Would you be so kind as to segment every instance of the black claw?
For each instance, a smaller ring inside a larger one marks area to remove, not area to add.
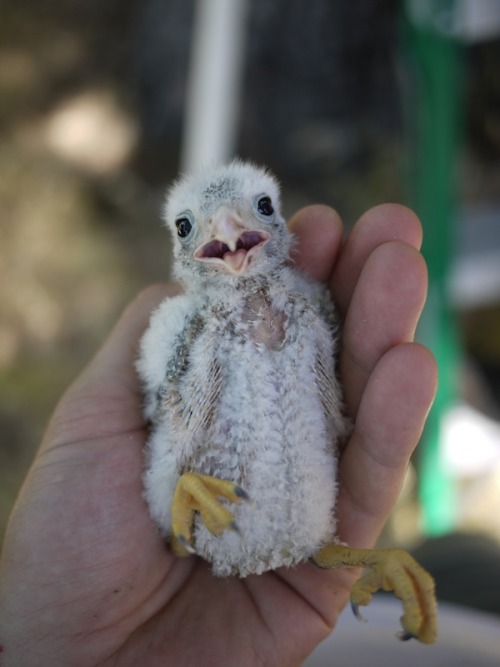
[[[240,531],[238,524],[234,521],[232,521],[229,527],[230,529],[239,534],[241,534]]]
[[[368,621],[367,620],[361,613],[359,609],[359,605],[351,601],[351,608],[354,615],[357,620],[364,623]]]
[[[234,489],[235,494],[239,497],[244,500],[250,500],[249,496],[245,490],[239,486],[235,486]]]
[[[407,641],[411,639],[417,639],[416,635],[406,630],[404,630],[397,633],[397,638],[402,641]]]

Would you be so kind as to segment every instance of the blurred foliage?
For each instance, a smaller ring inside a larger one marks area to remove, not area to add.
[[[6,518],[49,415],[64,388],[78,372],[113,323],[124,304],[147,282],[167,279],[169,268],[168,238],[158,223],[162,191],[147,185],[126,162],[97,175],[56,155],[47,140],[48,129],[61,102],[89,89],[107,91],[125,116],[133,114],[130,86],[125,73],[129,69],[131,4],[128,12],[120,2],[33,2],[17,0],[3,3],[0,36],[0,428],[0,536],[4,531]]]

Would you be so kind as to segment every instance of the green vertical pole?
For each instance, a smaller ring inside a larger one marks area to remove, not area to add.
[[[414,207],[422,221],[424,229],[423,253],[429,268],[429,294],[419,331],[419,338],[434,351],[438,364],[440,380],[436,400],[428,420],[418,457],[421,507],[424,533],[433,536],[447,533],[454,528],[456,521],[456,487],[454,479],[443,463],[441,452],[442,417],[454,399],[456,383],[455,379],[458,355],[457,334],[447,296],[447,282],[453,249],[456,190],[456,170],[461,120],[461,62],[459,42],[447,32],[446,25],[451,26],[455,9],[454,0],[429,0],[424,3],[419,0],[405,2],[405,25],[407,52],[414,69],[411,119],[413,130],[411,187]],[[416,17],[411,5],[420,9]]]

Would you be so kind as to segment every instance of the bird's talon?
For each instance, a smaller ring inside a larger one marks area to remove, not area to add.
[[[359,605],[351,600],[351,607],[353,614],[358,621],[361,622],[366,623],[367,619],[361,614],[359,607]]]
[[[250,497],[247,493],[243,488],[239,486],[235,486],[234,491],[237,496],[243,500],[248,501],[250,500]]]
[[[198,513],[204,526],[215,536],[222,534],[227,529],[240,533],[239,528],[232,513],[218,500],[219,496],[230,502],[237,503],[248,497],[245,491],[233,482],[201,474],[187,472],[179,478],[172,502],[171,512],[172,518],[172,533],[175,537],[173,546],[174,552],[181,556],[197,553],[191,544],[191,535],[196,514]],[[174,548],[177,541],[178,549]]]
[[[184,550],[193,555],[197,553],[196,552],[195,550],[188,540],[182,535],[175,535],[175,539],[180,543]]]
[[[400,641],[404,641],[404,642],[408,641],[412,639],[417,639],[417,636],[413,633],[409,631],[405,630],[403,630],[397,633],[396,632],[396,636]]]
[[[313,558],[315,564],[323,568],[348,567],[363,567],[369,570],[354,585],[351,592],[351,607],[356,618],[360,618],[359,607],[369,604],[373,593],[379,590],[393,591],[403,604],[404,614],[402,621],[403,629],[399,636],[401,640],[406,641],[414,637],[423,643],[430,644],[435,641],[437,630],[437,610],[432,577],[405,551],[398,549],[376,550],[357,549],[337,544],[331,544],[319,550]]]

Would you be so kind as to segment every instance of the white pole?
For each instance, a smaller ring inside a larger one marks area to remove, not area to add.
[[[237,131],[245,36],[246,0],[197,0],[195,15],[187,90],[184,131],[181,152],[181,169],[186,171],[211,162],[224,162],[234,156]]]

